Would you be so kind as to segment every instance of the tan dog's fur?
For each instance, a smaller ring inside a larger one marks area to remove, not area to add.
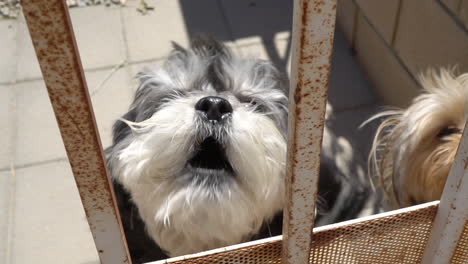
[[[394,209],[440,199],[449,171],[453,162],[466,120],[468,108],[468,73],[456,76],[450,71],[441,69],[439,73],[431,71],[420,78],[424,93],[415,98],[413,102],[407,109],[386,111],[376,115],[371,120],[383,117],[385,118],[377,130],[369,157],[369,173],[374,179],[378,179],[380,186],[384,189],[390,205]]]

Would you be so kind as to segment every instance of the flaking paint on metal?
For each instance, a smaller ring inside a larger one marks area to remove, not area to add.
[[[287,206],[285,210],[283,233],[283,263],[309,263],[311,241],[319,169],[322,138],[328,86],[336,7],[336,1],[302,1],[296,0],[294,4],[293,43],[291,86],[289,112],[289,131],[288,160],[286,184],[286,190]]]
[[[101,261],[105,263],[130,263],[128,251],[113,193],[96,124],[78,51],[76,44],[66,3],[61,0],[23,0],[22,6],[50,98],[76,182]]]

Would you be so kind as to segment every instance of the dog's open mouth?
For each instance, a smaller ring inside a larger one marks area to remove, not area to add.
[[[233,169],[228,159],[224,148],[217,140],[212,137],[208,137],[199,145],[197,151],[193,157],[189,160],[188,164],[193,168],[198,168],[212,170],[224,170],[229,172],[233,172]]]

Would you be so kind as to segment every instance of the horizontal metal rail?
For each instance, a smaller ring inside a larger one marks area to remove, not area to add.
[[[89,95],[67,7],[65,0],[23,0],[21,2],[26,20],[44,79],[76,182],[101,262],[106,263],[127,263],[131,262],[114,197],[110,179],[108,173]]]

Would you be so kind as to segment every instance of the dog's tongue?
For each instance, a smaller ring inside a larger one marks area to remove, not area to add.
[[[189,164],[193,167],[198,168],[210,169],[219,170],[233,170],[226,156],[225,150],[221,144],[212,137],[207,137],[198,147],[198,149],[194,156],[189,160]]]

